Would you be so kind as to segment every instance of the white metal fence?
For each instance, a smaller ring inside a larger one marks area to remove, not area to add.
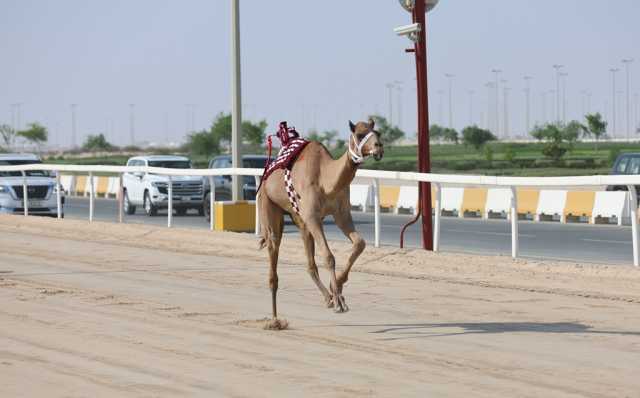
[[[443,186],[474,187],[499,187],[511,189],[510,213],[512,250],[512,257],[516,258],[519,252],[518,235],[518,202],[517,187],[539,188],[598,187],[606,185],[626,186],[628,188],[631,213],[633,260],[635,267],[640,265],[638,233],[638,213],[636,185],[640,185],[640,175],[557,177],[506,177],[432,174],[409,172],[401,172],[370,170],[358,170],[357,177],[372,180],[374,203],[374,243],[377,248],[380,244],[380,225],[379,180],[387,180],[421,182],[432,182],[436,188],[434,234],[434,250],[438,252],[440,240],[441,196]],[[171,228],[173,201],[171,176],[199,176],[208,177],[211,189],[210,202],[211,215],[210,228],[214,228],[213,204],[215,200],[215,182],[213,177],[225,175],[254,176],[258,184],[263,169],[230,168],[224,169],[171,169],[140,166],[97,166],[40,164],[0,166],[0,171],[21,171],[23,176],[23,192],[24,214],[28,215],[28,196],[26,171],[46,170],[56,173],[58,217],[61,218],[60,172],[80,174],[87,174],[91,177],[95,174],[115,174],[120,176],[118,207],[118,221],[123,222],[122,174],[135,172],[150,173],[169,177],[167,226]],[[89,220],[93,221],[95,202],[93,177],[90,179],[90,195]],[[256,234],[259,230],[258,205],[256,207]]]

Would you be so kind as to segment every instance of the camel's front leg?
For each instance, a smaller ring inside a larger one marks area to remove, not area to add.
[[[366,245],[365,241],[355,229],[350,211],[335,214],[334,219],[336,224],[341,230],[347,238],[349,238],[353,245],[351,254],[350,255],[346,267],[337,279],[338,292],[342,294],[343,285],[347,282],[350,271],[355,262],[364,250]]]
[[[322,226],[322,222],[319,218],[315,218],[305,221],[310,234],[312,235],[325,262],[325,266],[329,269],[331,277],[331,281],[330,285],[333,304],[335,312],[345,312],[349,310],[342,296],[339,292],[335,269],[335,258],[328,246]]]
[[[315,245],[313,237],[309,231],[305,228],[301,228],[301,234],[305,249],[307,257],[308,267],[308,272],[316,285],[322,294],[326,303],[329,307],[333,307],[332,300],[332,296],[327,289],[320,279],[317,266],[315,262]]]

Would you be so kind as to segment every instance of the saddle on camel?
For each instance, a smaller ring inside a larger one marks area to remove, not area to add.
[[[374,121],[349,123],[351,131],[347,151],[337,159],[333,159],[330,153],[320,142],[303,140],[293,128],[288,128],[286,122],[281,123],[277,135],[283,145],[276,160],[266,165],[258,192],[257,203],[259,210],[261,230],[260,248],[267,247],[270,262],[269,285],[272,295],[273,321],[277,320],[276,296],[278,288],[277,268],[279,249],[283,232],[285,213],[289,215],[300,231],[306,253],[308,272],[321,293],[327,306],[338,312],[349,311],[342,292],[352,266],[365,247],[365,242],[355,229],[352,221],[349,188],[359,166],[370,156],[379,161],[383,156],[383,146],[378,132],[374,130]],[[328,245],[323,229],[323,218],[332,215],[336,224],[354,246],[342,273],[336,276],[335,259]],[[330,274],[330,284],[328,290],[320,279],[315,259],[316,248]]]

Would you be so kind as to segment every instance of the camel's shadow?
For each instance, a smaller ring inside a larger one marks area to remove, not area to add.
[[[381,328],[368,333],[387,335],[380,340],[399,340],[423,338],[443,337],[476,334],[524,333],[574,334],[601,334],[635,336],[640,336],[640,332],[632,331],[618,331],[598,330],[588,325],[572,322],[475,322],[471,323],[419,323],[397,324],[347,324],[337,325],[341,327],[354,327]]]

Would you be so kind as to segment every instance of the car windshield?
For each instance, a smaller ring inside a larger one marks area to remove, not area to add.
[[[191,168],[191,162],[189,161],[149,161],[148,163],[149,167],[167,168],[178,169],[187,169]]]
[[[0,160],[0,166],[16,165],[35,164],[40,164],[43,162],[36,160]],[[31,171],[26,171],[26,176],[43,177],[50,177],[49,171],[37,170]],[[22,176],[22,171],[0,171],[0,177],[17,177]]]

